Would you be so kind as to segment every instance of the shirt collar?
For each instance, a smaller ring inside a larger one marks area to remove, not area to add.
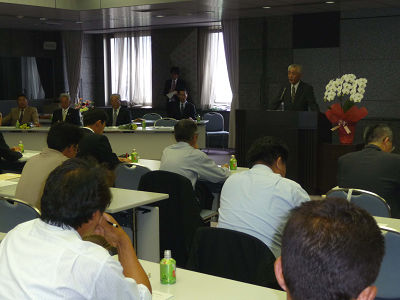
[[[294,87],[297,92],[297,89],[299,85],[300,81],[297,82],[297,83],[293,85],[291,83],[291,87]]]
[[[378,151],[382,151],[382,149],[376,145],[372,144],[368,144],[363,148],[373,149]]]
[[[274,173],[270,167],[266,165],[262,164],[256,164],[250,169],[253,170],[257,170],[262,171],[268,173]],[[279,175],[278,173],[277,175]]]
[[[82,127],[89,130],[94,133],[95,133],[94,130],[89,127]]]

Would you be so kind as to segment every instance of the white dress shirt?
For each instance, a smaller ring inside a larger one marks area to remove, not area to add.
[[[178,142],[176,144],[166,147],[163,152],[161,159],[160,170],[169,171],[187,177],[191,182],[194,189],[197,180],[200,179],[215,183],[223,181],[228,177],[230,173],[228,169],[217,166],[215,162],[211,159],[203,152],[194,148],[185,142]]]
[[[299,184],[289,179],[283,178],[281,175],[274,173],[267,165],[257,164],[247,171],[237,173],[229,177],[223,186],[220,199],[219,218],[218,227],[239,231],[254,236],[266,244],[276,257],[280,257],[281,245],[281,238],[284,226],[287,220],[288,214],[291,209],[298,206],[302,203],[310,200],[309,195],[303,190]]]
[[[38,299],[42,300],[59,299],[119,299],[141,299],[151,300],[151,295],[148,288],[141,284],[137,284],[133,279],[124,277],[122,267],[119,262],[112,258],[104,248],[91,242],[83,241],[78,233],[73,229],[65,229],[45,223],[38,218],[21,224],[8,233],[6,237],[0,244],[0,299]]]
[[[62,108],[62,118],[64,122],[68,113],[69,107],[67,108],[66,109]]]

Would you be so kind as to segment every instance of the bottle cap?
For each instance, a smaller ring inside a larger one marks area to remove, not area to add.
[[[235,155],[231,155],[231,158],[235,158]]]
[[[171,250],[165,250],[164,253],[164,258],[166,259],[170,259],[171,257]]]

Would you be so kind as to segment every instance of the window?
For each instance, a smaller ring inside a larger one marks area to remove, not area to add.
[[[111,84],[111,94],[116,93],[121,94],[121,100],[124,100],[133,105],[141,105],[146,106],[152,104],[152,69],[151,46],[151,35],[144,33],[122,33],[114,35],[110,40]]]
[[[232,93],[229,80],[226,62],[223,35],[222,31],[210,31],[206,33],[202,42],[204,46],[203,55],[203,77],[202,86],[201,103],[203,107],[214,108],[229,108],[232,100]]]

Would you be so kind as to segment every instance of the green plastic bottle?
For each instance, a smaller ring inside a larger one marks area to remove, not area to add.
[[[171,256],[171,250],[165,250],[164,253],[164,257],[160,262],[160,278],[161,284],[175,284],[176,282],[176,262]]]
[[[231,155],[230,164],[230,170],[237,170],[237,161],[235,157],[235,155]]]
[[[133,149],[131,155],[131,161],[134,163],[138,163],[138,152],[137,154],[136,149]]]
[[[20,126],[19,120],[17,120],[15,126],[17,128],[21,127]]]
[[[145,130],[146,128],[146,120],[142,120],[142,130]]]
[[[23,152],[24,154],[24,146],[21,140],[20,139],[18,146],[20,149],[22,154]]]

